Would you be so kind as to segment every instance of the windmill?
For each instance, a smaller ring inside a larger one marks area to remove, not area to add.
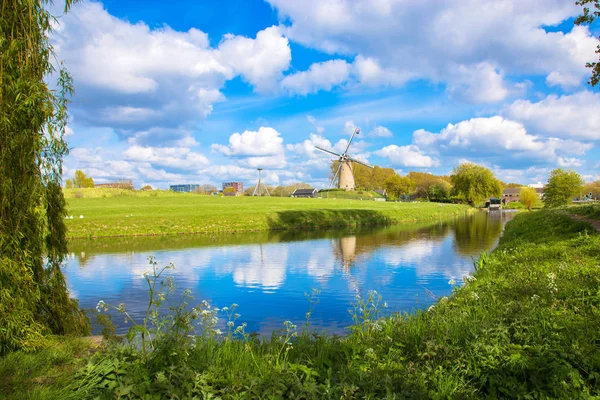
[[[253,194],[253,196],[262,196],[267,195],[265,196],[270,196],[269,192],[266,185],[262,182],[261,178],[261,174],[262,168],[257,168],[259,175],[258,182],[254,189]],[[262,194],[265,193],[267,194]]]
[[[360,128],[355,128],[347,145],[345,150],[342,154],[338,154],[326,149],[316,146],[315,148],[324,152],[338,157],[339,165],[330,183],[329,187],[332,188],[339,174],[338,189],[343,189],[349,191],[355,189],[355,184],[352,167],[352,163],[357,163],[370,168],[374,167],[348,156],[348,150],[355,135],[360,132]]]

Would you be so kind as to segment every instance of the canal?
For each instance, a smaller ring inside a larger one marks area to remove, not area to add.
[[[349,311],[357,295],[365,296],[371,290],[377,291],[388,305],[387,312],[411,312],[428,307],[440,297],[450,295],[454,287],[461,284],[463,277],[474,271],[473,262],[483,251],[491,251],[496,245],[506,222],[513,218],[514,213],[497,211],[488,213],[482,212],[431,225],[421,224],[397,225],[374,229],[315,232],[268,232],[237,234],[166,236],[76,240],[71,240],[69,247],[70,255],[64,271],[72,296],[78,298],[82,309],[94,309],[99,300],[112,304],[124,303],[134,318],[141,320],[147,307],[148,289],[143,273],[149,270],[148,257],[153,255],[160,265],[175,264],[176,269],[171,272],[177,288],[172,296],[175,301],[186,288],[191,290],[195,304],[205,300],[218,308],[238,303],[239,322],[248,323],[247,330],[267,334],[282,327],[284,321],[290,320],[300,325],[304,322],[309,303],[306,294],[318,289],[317,301],[310,323],[316,329],[342,335],[353,321]],[[118,333],[124,333],[130,327],[120,318],[114,318]]]

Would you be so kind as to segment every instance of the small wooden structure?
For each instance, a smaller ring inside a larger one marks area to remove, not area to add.
[[[291,196],[291,197],[298,198],[316,198],[318,193],[318,189],[296,189]]]
[[[486,208],[491,211],[492,210],[500,210],[502,205],[502,201],[498,198],[492,197],[486,202],[485,207]]]

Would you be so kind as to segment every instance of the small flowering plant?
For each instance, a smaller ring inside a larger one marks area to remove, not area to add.
[[[192,298],[191,291],[186,288],[181,299],[178,303],[172,303],[170,297],[175,288],[172,276],[164,276],[168,270],[176,269],[172,263],[164,267],[159,267],[154,256],[149,256],[148,260],[151,268],[142,274],[141,278],[145,280],[148,286],[149,300],[143,320],[138,323],[127,310],[124,303],[115,306],[100,300],[96,307],[97,312],[106,312],[113,309],[124,316],[124,322],[132,324],[126,337],[130,343],[137,339],[141,340],[141,351],[144,356],[148,353],[164,347],[165,342],[176,348],[185,348],[184,344],[195,345],[197,340],[205,341],[222,338],[225,334],[225,340],[231,340],[233,336],[240,335],[247,339],[247,335],[244,330],[247,324],[236,326],[236,321],[242,316],[236,312],[238,305],[234,303],[229,307],[218,308],[211,305],[208,301],[204,300],[195,307],[189,309],[188,303]],[[226,318],[226,334],[219,327],[219,312],[224,314]],[[166,307],[168,312],[162,313]]]
[[[368,292],[367,297],[363,298],[358,294],[356,295],[353,309],[349,310],[353,320],[354,324],[351,328],[354,332],[362,336],[368,336],[375,332],[380,332],[382,329],[381,322],[382,314],[381,316],[382,310],[387,308],[387,302],[382,302],[382,296],[377,291],[373,290]]]
[[[175,326],[181,327],[181,323],[189,316],[183,314],[187,304],[186,300],[190,298],[190,291],[185,291],[181,303],[175,306],[171,305],[170,309],[176,311],[175,314],[165,318],[161,318],[159,311],[164,302],[174,290],[173,277],[171,276],[161,279],[167,270],[175,269],[174,264],[169,264],[164,267],[159,267],[155,257],[151,256],[147,258],[151,269],[142,274],[141,278],[145,279],[148,286],[149,295],[149,299],[143,321],[139,323],[133,318],[126,308],[124,302],[116,306],[106,303],[102,299],[98,303],[95,309],[99,312],[106,312],[111,308],[124,315],[124,323],[133,323],[127,335],[127,339],[131,342],[138,337],[140,338],[142,353],[145,354],[150,350],[156,349],[156,340],[161,337],[162,331],[171,329]]]

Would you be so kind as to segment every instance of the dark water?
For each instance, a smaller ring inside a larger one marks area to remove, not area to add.
[[[302,325],[309,305],[304,293],[316,289],[320,290],[319,301],[311,320],[314,327],[341,334],[352,321],[349,310],[357,294],[366,295],[369,290],[376,290],[388,304],[391,311],[409,311],[427,307],[435,302],[434,297],[448,296],[454,287],[448,282],[453,279],[460,285],[463,276],[473,272],[473,258],[495,247],[505,224],[514,214],[501,212],[479,212],[450,222],[427,225],[400,225],[377,229],[348,231],[229,234],[196,236],[124,238],[75,241],[70,242],[71,259],[64,270],[73,296],[79,298],[82,308],[94,308],[99,300],[115,305],[124,302],[134,318],[141,318],[147,305],[147,285],[141,274],[149,269],[147,257],[153,254],[161,266],[173,262],[177,267],[173,274],[177,288],[175,297],[188,287],[193,292],[194,303],[206,300],[218,308],[237,302],[240,321],[248,324],[248,330],[266,333],[281,328],[284,321],[289,320]],[[129,328],[120,319],[114,319],[121,334]]]

